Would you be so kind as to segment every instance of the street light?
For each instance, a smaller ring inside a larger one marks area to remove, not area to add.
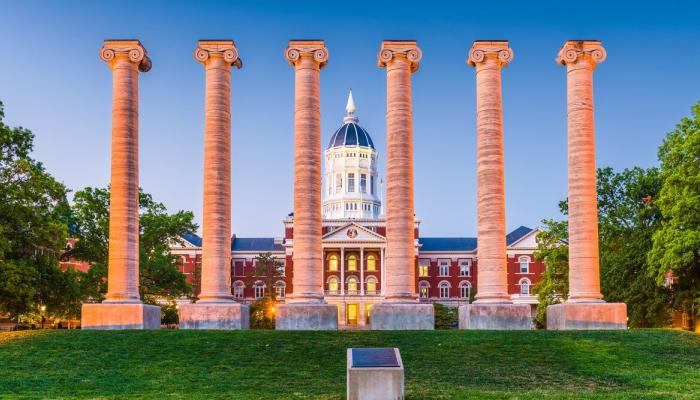
[[[46,310],[46,306],[45,305],[41,305],[40,307],[41,315],[41,329],[43,330],[44,328],[45,318],[44,314]]]

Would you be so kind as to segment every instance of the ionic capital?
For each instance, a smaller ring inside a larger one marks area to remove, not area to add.
[[[310,59],[317,63],[319,68],[323,68],[327,64],[329,55],[328,49],[325,46],[325,42],[322,40],[290,40],[288,46],[285,51],[285,57],[291,66],[295,66],[302,60],[308,60]]]
[[[510,48],[507,40],[492,41],[478,40],[473,42],[466,62],[470,66],[476,66],[483,63],[494,63],[500,67],[507,66],[512,60],[514,56],[513,50]]]
[[[556,60],[557,63],[563,65],[575,64],[579,62],[588,62],[594,68],[598,63],[602,63],[606,57],[606,52],[599,40],[568,40],[561,48],[558,53]]]
[[[419,67],[419,62],[422,57],[422,52],[418,46],[416,41],[409,40],[401,41],[386,40],[382,42],[382,46],[379,52],[378,57],[377,65],[379,68],[388,66],[392,62],[398,59],[406,60],[410,65],[411,72],[416,72]]]
[[[100,58],[108,64],[111,70],[117,65],[117,63],[125,61],[137,65],[139,71],[144,72],[148,72],[152,66],[151,60],[147,55],[147,51],[142,45],[139,40],[105,40],[103,46],[100,50]]]
[[[206,66],[211,60],[218,59],[222,59],[230,66],[232,65],[240,69],[242,66],[242,60],[239,56],[237,48],[233,40],[200,40],[198,46],[194,52],[194,56],[197,61]]]

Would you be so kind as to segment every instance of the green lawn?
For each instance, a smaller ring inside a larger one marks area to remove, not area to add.
[[[557,332],[537,331],[515,332],[465,331],[404,332],[375,332],[175,331],[30,331],[0,334],[0,398],[68,398],[271,399],[313,398],[320,399],[343,399],[345,391],[346,348],[355,346],[376,347],[384,346],[399,347],[405,364],[407,399],[498,398],[527,399],[558,398],[619,399],[658,398],[700,398],[700,335],[668,330],[648,330],[597,332]]]

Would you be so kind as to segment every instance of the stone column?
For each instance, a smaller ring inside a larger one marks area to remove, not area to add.
[[[101,304],[84,304],[81,324],[83,329],[157,329],[160,325],[160,307],[143,305],[139,293],[139,207],[138,196],[139,192],[138,173],[138,73],[150,71],[151,62],[145,49],[138,40],[106,40],[100,52],[100,58],[107,63],[113,74],[112,141],[110,193],[110,207],[108,263],[108,290],[105,301]]]
[[[249,325],[248,306],[234,302],[231,290],[231,116],[230,109],[231,87],[231,65],[241,69],[242,63],[233,40],[201,40],[194,53],[195,59],[205,67],[206,84],[205,95],[203,224],[201,290],[197,304],[187,304],[180,307],[180,327],[184,329],[247,329]]]
[[[429,310],[422,304],[418,304],[415,288],[415,223],[413,181],[413,138],[411,92],[411,74],[418,70],[422,53],[416,41],[383,41],[378,57],[377,66],[387,70],[387,143],[386,228],[386,278],[384,282],[386,302],[376,306],[371,319],[372,329],[433,329],[434,319],[431,305]]]
[[[626,329],[626,305],[622,303],[604,303],[600,292],[598,234],[597,196],[596,185],[593,92],[593,72],[597,64],[602,63],[606,57],[606,52],[599,41],[589,40],[572,40],[565,43],[559,51],[556,62],[567,67],[567,115],[568,137],[568,194],[569,216],[569,296],[566,304],[560,304],[548,307],[548,329]]]
[[[478,241],[477,256],[479,261],[478,290],[474,304],[460,306],[460,327],[464,329],[529,329],[531,325],[529,304],[513,305],[508,293],[507,272],[504,165],[501,71],[513,58],[513,52],[507,41],[474,41],[466,63],[476,68],[477,126],[477,210],[478,218],[477,233]]]
[[[290,303],[279,307],[276,319],[276,328],[285,330],[306,329],[337,329],[337,306],[325,304],[323,291],[322,228],[321,201],[322,187],[320,125],[320,71],[328,62],[328,51],[323,40],[291,40],[284,56],[295,71],[294,153],[294,197],[293,254],[294,271],[293,282],[294,293],[289,297]]]

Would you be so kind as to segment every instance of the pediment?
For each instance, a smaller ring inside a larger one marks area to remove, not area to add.
[[[373,242],[377,243],[379,242],[383,243],[387,240],[382,236],[371,230],[360,225],[351,222],[339,228],[332,232],[330,232],[323,236],[322,240],[325,242]]]
[[[530,249],[537,248],[536,236],[540,229],[536,228],[531,231],[507,247],[510,249]]]

